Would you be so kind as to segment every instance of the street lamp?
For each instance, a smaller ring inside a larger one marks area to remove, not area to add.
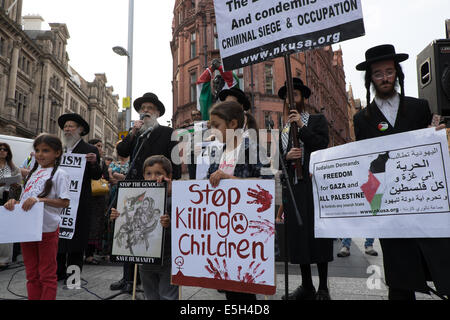
[[[121,56],[127,56],[127,93],[126,91],[127,96],[130,100],[130,105],[128,109],[126,109],[126,115],[125,130],[129,129],[131,125],[131,113],[132,91],[132,78],[133,56],[133,37],[134,15],[134,0],[129,0],[129,5],[128,28],[128,51],[122,47],[116,46],[111,49],[117,54]]]

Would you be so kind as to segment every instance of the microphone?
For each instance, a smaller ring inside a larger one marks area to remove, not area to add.
[[[145,113],[141,114],[140,115],[140,120],[144,120],[145,117],[151,117],[149,114]]]
[[[153,130],[153,126],[150,126],[149,128],[140,135],[140,138],[144,137],[144,136],[148,138],[148,134]]]

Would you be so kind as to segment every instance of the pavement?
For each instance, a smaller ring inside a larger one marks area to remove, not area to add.
[[[364,239],[354,239],[351,248],[351,256],[343,258],[335,257],[340,248],[340,241],[334,240],[334,261],[329,264],[329,277],[328,282],[331,298],[335,300],[387,300],[387,289],[385,285],[381,249],[379,241],[375,240],[374,247],[380,255],[374,257],[364,254]],[[75,289],[70,289],[62,283],[58,282],[57,300],[101,300],[109,297],[115,300],[132,300],[132,295],[125,293],[120,294],[116,291],[111,291],[109,287],[111,283],[122,278],[122,269],[121,265],[104,262],[99,265],[84,265],[81,277],[81,288]],[[19,255],[18,262],[0,273],[0,300],[25,300],[27,293],[26,288],[25,269]],[[182,287],[180,300],[225,300],[225,295],[220,293],[216,290],[197,287]],[[284,262],[276,262],[276,281],[277,287],[276,294],[272,296],[257,295],[258,300],[280,300],[285,291],[285,267]],[[288,265],[289,274],[288,281],[289,291],[294,290],[301,282],[300,270],[298,265]],[[437,296],[416,293],[417,300],[440,300]],[[317,267],[313,264],[312,269],[314,286],[318,287],[318,280]],[[138,289],[135,300],[144,300],[142,291]]]

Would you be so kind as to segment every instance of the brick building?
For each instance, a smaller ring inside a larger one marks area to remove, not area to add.
[[[107,85],[107,79],[105,74],[96,74],[92,82],[87,81],[69,65],[69,56],[66,50],[67,41],[71,37],[65,23],[50,23],[48,28],[44,28],[44,20],[39,16],[28,16],[22,17],[22,0],[18,0],[10,13],[6,10],[13,4],[15,0],[0,0],[0,134],[12,135],[28,138],[32,138],[43,132],[53,133],[61,136],[62,132],[57,123],[57,119],[61,114],[73,112],[79,113],[90,125],[91,129],[89,135],[85,137],[86,141],[93,138],[97,138],[103,141],[105,153],[112,155],[117,141],[118,125],[118,95],[114,94],[113,87]]]
[[[214,58],[220,58],[219,46],[215,18],[213,0],[175,0],[171,47],[173,59],[173,117],[172,122],[174,127],[179,127],[189,123],[191,110],[196,108],[196,80]],[[291,55],[291,61],[292,73],[294,77],[300,77],[311,89],[313,93],[307,104],[307,109],[312,113],[324,113],[329,122],[330,136],[330,146],[337,145],[350,141],[348,103],[343,66],[342,53],[340,49],[333,51],[331,46],[315,50]],[[234,71],[239,78],[241,88],[252,97],[253,105],[252,111],[260,128],[265,128],[268,120],[272,120],[278,129],[282,119],[282,102],[277,95],[278,90],[285,82],[284,58],[276,58],[252,66],[248,66]]]

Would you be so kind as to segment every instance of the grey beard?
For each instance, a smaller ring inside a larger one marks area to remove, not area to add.
[[[77,134],[73,135],[72,134],[66,135],[64,134],[62,137],[62,141],[63,147],[70,148],[72,148],[75,144],[81,137],[81,136]]]
[[[144,122],[139,131],[139,134],[145,133],[144,132],[151,127],[156,128],[159,124],[157,121],[157,119],[152,117],[151,119],[147,118],[145,118]]]

